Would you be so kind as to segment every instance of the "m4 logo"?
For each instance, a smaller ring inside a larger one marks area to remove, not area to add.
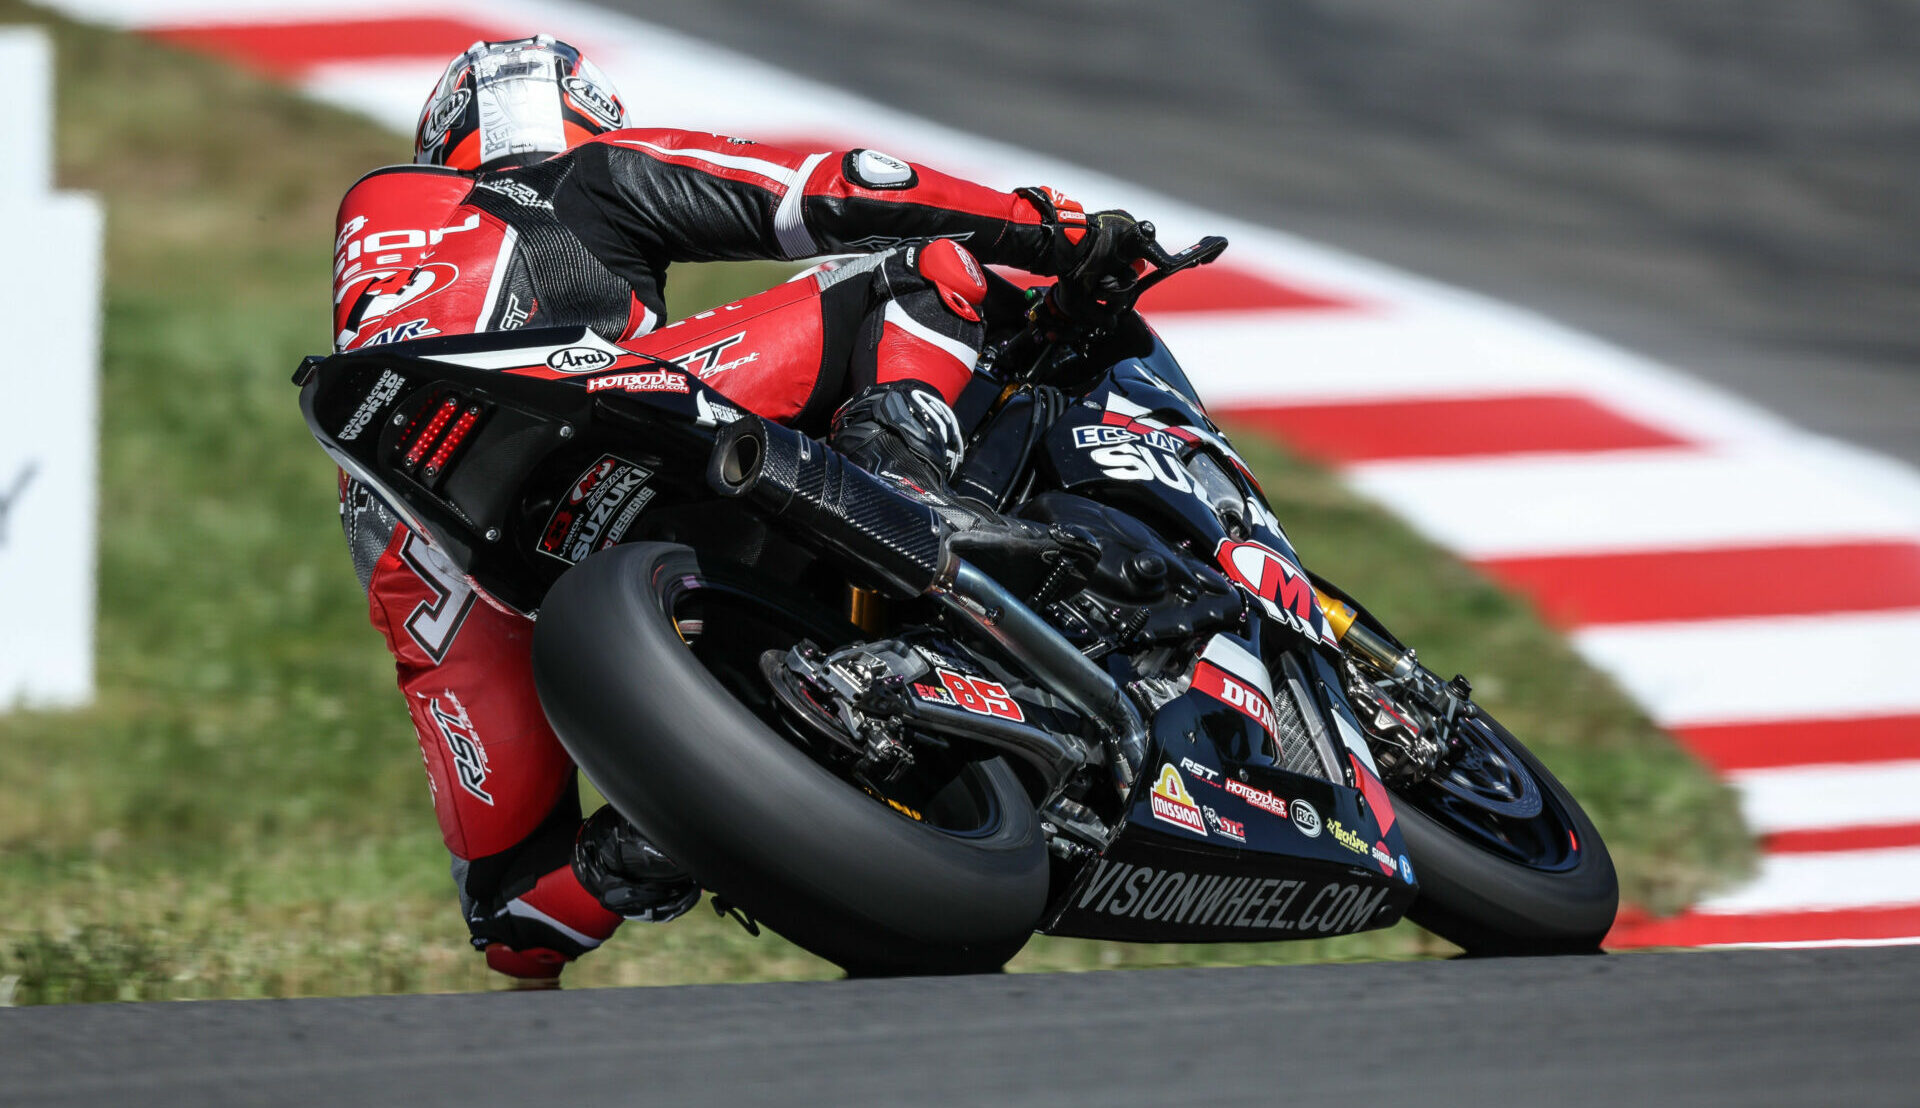
[[[1232,581],[1255,595],[1270,617],[1289,624],[1304,634],[1330,644],[1338,642],[1318,605],[1311,581],[1304,571],[1276,551],[1260,543],[1222,539],[1215,551],[1215,561]]]

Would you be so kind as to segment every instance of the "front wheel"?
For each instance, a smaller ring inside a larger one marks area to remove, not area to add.
[[[1618,902],[1618,881],[1609,853],[1584,811],[1552,774],[1506,729],[1482,711],[1462,723],[1457,732],[1464,748],[1440,775],[1395,791],[1396,808],[1408,852],[1414,861],[1421,894],[1408,914],[1415,922],[1476,955],[1593,953],[1613,924]]]
[[[564,746],[610,802],[711,889],[799,945],[859,975],[995,971],[1024,944],[1044,910],[1049,878],[1046,850],[1036,813],[1015,775],[999,758],[941,766],[937,780],[919,780],[906,802],[866,790],[816,760],[796,737],[780,728],[780,712],[761,669],[762,655],[809,639],[829,649],[860,637],[853,626],[736,568],[710,563],[685,546],[638,542],[596,554],[562,576],[543,602],[532,645],[535,677],[543,706]]]

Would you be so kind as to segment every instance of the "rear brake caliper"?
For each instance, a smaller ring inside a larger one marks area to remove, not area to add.
[[[827,739],[855,759],[851,768],[857,776],[880,783],[896,780],[913,762],[913,756],[902,736],[904,723],[912,713],[906,690],[909,682],[929,672],[926,662],[902,644],[890,641],[855,645],[827,654],[810,641],[804,641],[787,652],[768,651],[761,665],[780,701],[809,733]]]

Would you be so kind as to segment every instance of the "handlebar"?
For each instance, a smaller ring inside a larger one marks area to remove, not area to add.
[[[1128,316],[1144,293],[1175,274],[1216,260],[1226,249],[1229,241],[1221,236],[1207,236],[1183,250],[1170,253],[1158,244],[1152,223],[1139,223],[1142,234],[1137,246],[1145,266],[1136,279],[1124,289],[1103,296],[1093,290],[1078,290],[1079,295],[1068,297],[1082,304],[1080,311],[1062,301],[1060,283],[1029,299],[1025,314],[1027,325],[997,344],[990,353],[992,362],[1010,379],[1031,378],[1050,352],[1063,342],[1083,349],[1111,332]]]

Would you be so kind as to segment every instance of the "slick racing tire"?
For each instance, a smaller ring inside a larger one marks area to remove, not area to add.
[[[1482,712],[1480,738],[1515,773],[1527,774],[1539,790],[1540,813],[1528,819],[1500,819],[1424,786],[1394,796],[1406,849],[1415,864],[1420,893],[1408,917],[1475,956],[1597,953],[1614,920],[1618,902],[1618,881],[1610,855],[1586,814],[1558,780],[1499,723]]]
[[[532,645],[540,701],[563,744],[607,800],[713,893],[803,947],[859,976],[996,971],[1025,944],[1044,911],[1049,879],[1047,855],[1036,812],[1014,773],[999,759],[968,762],[921,808],[885,803],[815,760],[793,737],[775,729],[777,711],[756,663],[766,649],[785,649],[805,637],[828,649],[860,637],[852,625],[737,569],[707,561],[685,546],[638,542],[597,553],[563,575],[543,601]]]

